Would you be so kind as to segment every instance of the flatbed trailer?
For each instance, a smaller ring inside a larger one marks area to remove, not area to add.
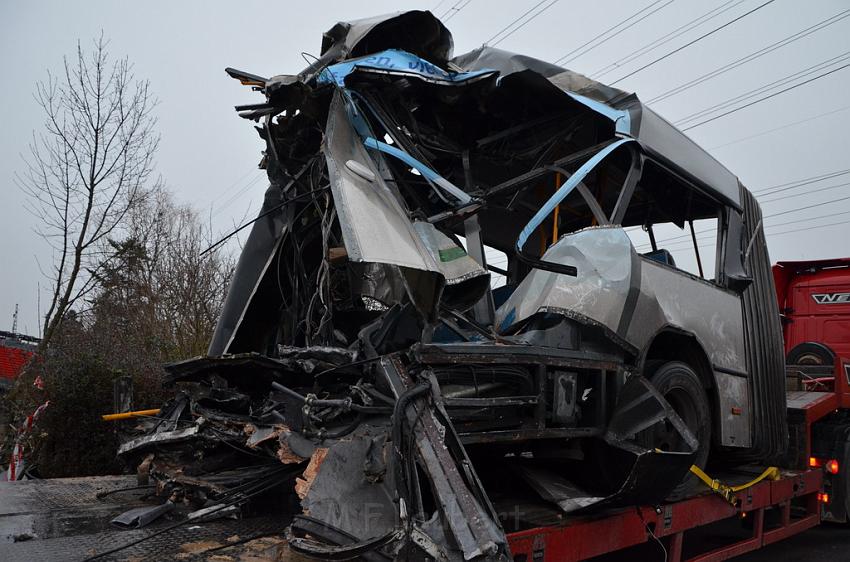
[[[567,562],[599,558],[603,560],[646,560],[634,549],[651,542],[657,543],[658,554],[652,558],[669,562],[710,562],[730,559],[778,542],[819,525],[823,520],[847,521],[848,487],[850,421],[844,421],[850,405],[850,362],[837,362],[833,369],[834,383],[831,390],[822,392],[793,390],[787,391],[790,444],[785,463],[789,468],[780,470],[777,479],[765,479],[741,490],[732,502],[703,486],[684,498],[660,505],[623,508],[589,516],[570,516],[555,524],[539,526],[507,534],[514,562]],[[719,546],[716,540],[704,541],[704,531],[724,524],[736,526],[741,531]],[[717,478],[731,485],[755,478],[764,468],[747,467],[731,472],[725,472]],[[788,366],[789,377],[824,377],[824,371],[805,366]],[[844,436],[830,446],[817,436],[824,433],[823,427],[830,428],[829,435]]]
[[[571,518],[561,525],[530,529],[508,534],[511,551],[515,562],[557,561],[562,562],[586,560],[604,555],[610,555],[650,541],[661,541],[668,562],[705,562],[726,560],[782,540],[818,525],[821,521],[823,472],[817,469],[799,471],[783,471],[779,480],[758,482],[739,495],[739,504],[734,506],[718,495],[709,493],[658,506],[646,506],[626,508],[601,515]],[[751,532],[748,536],[688,557],[684,557],[686,536],[703,527],[733,519],[750,519]]]

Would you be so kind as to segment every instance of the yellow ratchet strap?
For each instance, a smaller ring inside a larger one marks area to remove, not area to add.
[[[766,479],[777,480],[781,477],[778,467],[769,467],[765,470],[756,478],[744,484],[733,486],[729,486],[716,479],[713,479],[697,466],[692,464],[690,471],[694,474],[713,491],[719,494],[728,502],[733,505],[737,505],[737,498],[736,493],[745,490]]]

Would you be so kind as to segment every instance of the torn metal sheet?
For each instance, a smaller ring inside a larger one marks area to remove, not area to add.
[[[245,445],[251,448],[255,448],[261,444],[270,440],[279,438],[279,437],[285,430],[285,426],[271,427],[258,427],[251,425],[245,426],[245,433],[249,434]]]
[[[424,383],[414,386],[413,382],[398,361],[383,361],[382,366],[383,374],[397,400],[394,412],[394,426],[393,441],[397,452],[400,448],[404,422],[411,427],[418,456],[428,474],[445,521],[450,528],[464,559],[468,560],[483,556],[498,559],[506,552],[507,540],[471,466],[464,462],[462,447],[445,423],[447,419],[438,419],[439,411],[426,406],[425,396],[433,387]],[[405,502],[412,508],[417,504],[408,491],[401,494],[400,501]],[[405,471],[397,465],[402,461],[396,456],[395,467],[400,480]],[[415,482],[406,482],[407,486],[415,486]],[[398,419],[403,415],[407,420]]]
[[[302,487],[296,482],[296,492],[301,498],[305,513],[320,520],[329,522],[339,529],[353,536],[367,538],[381,536],[396,529],[400,525],[397,508],[393,501],[393,482],[391,477],[384,481],[384,472],[377,478],[374,472],[369,472],[370,447],[374,446],[370,434],[387,430],[367,426],[353,435],[351,439],[343,440],[327,449],[316,450],[324,451],[321,464],[312,471],[309,466],[305,473]]]
[[[119,447],[118,454],[120,455],[156,445],[160,445],[184,441],[188,440],[198,434],[200,426],[192,426],[184,429],[169,431],[164,431],[136,438],[125,442]]]
[[[544,500],[557,504],[564,513],[570,513],[590,507],[602,502],[605,498],[591,494],[557,474],[545,469],[530,467],[520,467],[520,474],[527,483],[538,492]]]
[[[357,541],[356,537],[324,521],[305,515],[296,515],[290,529],[290,544],[295,544],[295,550],[307,555],[314,554],[314,549],[322,545],[312,545],[312,549],[304,548],[303,537],[308,536],[319,538],[326,544],[343,547],[347,550],[337,549],[335,553],[341,556],[348,554],[357,555],[368,562],[387,562],[393,558],[377,550],[375,542],[369,541],[366,546],[360,545],[352,547]],[[386,540],[392,540],[392,534]]]
[[[383,263],[427,271],[436,270],[436,264],[425,248],[406,213],[391,189],[387,186],[362,141],[349,120],[343,96],[335,94],[330,110],[328,125],[327,159],[331,184],[342,227],[342,233],[349,259],[355,261]],[[370,169],[374,175],[374,181],[370,181],[353,172],[344,164],[349,161],[354,161]],[[374,217],[382,217],[379,222]]]
[[[140,528],[149,524],[165,514],[173,510],[175,506],[172,502],[169,501],[157,506],[135,508],[121,514],[111,520],[111,523],[122,527],[133,528]]]
[[[189,520],[195,520],[199,522],[206,522],[226,518],[237,518],[240,512],[239,507],[234,505],[220,504],[214,504],[212,505],[189,513],[185,516]]]

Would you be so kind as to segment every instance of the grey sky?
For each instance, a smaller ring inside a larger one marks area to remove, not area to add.
[[[265,186],[256,168],[261,144],[250,123],[236,117],[234,104],[256,102],[260,97],[223,74],[224,67],[231,66],[262,75],[295,73],[305,66],[301,51],[318,54],[322,33],[338,21],[401,10],[432,8],[437,2],[346,2],[342,1],[284,2],[151,2],[138,3],[98,2],[0,2],[0,66],[5,74],[0,94],[0,329],[9,330],[15,303],[21,304],[19,330],[37,334],[36,285],[46,288],[35,259],[49,264],[50,252],[33,231],[34,219],[22,209],[23,195],[12,182],[33,131],[43,119],[32,97],[35,81],[44,77],[47,69],[60,69],[62,56],[72,52],[78,38],[86,45],[103,30],[115,56],[129,55],[138,76],[148,78],[161,102],[157,110],[162,138],[157,168],[180,199],[211,215],[215,229],[222,231],[257,211]],[[846,137],[850,121],[850,101],[850,67],[687,132],[754,190],[850,167]],[[646,100],[849,8],[847,0],[779,0],[710,37],[617,84]],[[850,18],[652,106],[671,121],[850,51]],[[614,0],[592,3],[562,0],[497,46],[546,60],[557,59],[652,1]],[[773,260],[848,256],[849,214],[822,219],[819,224],[842,223],[813,230],[819,221],[770,226],[850,210],[850,200],[765,218]],[[588,75],[726,1],[675,0],[615,38],[565,66]],[[538,2],[472,1],[446,23],[454,35],[456,54],[474,48]],[[607,83],[764,2],[745,0],[726,13],[601,79]],[[764,203],[765,216],[850,196],[850,185]],[[829,112],[826,116],[732,144],[727,143]],[[850,182],[850,174],[809,186],[812,190]],[[435,11],[439,16],[457,0],[446,0]],[[803,188],[786,191],[787,196],[804,192]],[[804,229],[787,235],[770,233]]]

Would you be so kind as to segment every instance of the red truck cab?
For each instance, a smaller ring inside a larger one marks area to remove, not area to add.
[[[850,362],[850,258],[779,262],[772,267],[782,319],[787,364],[832,365],[842,358]]]
[[[0,331],[0,394],[11,388],[16,378],[25,365],[30,359],[36,350],[38,339],[20,334],[10,332]]]

